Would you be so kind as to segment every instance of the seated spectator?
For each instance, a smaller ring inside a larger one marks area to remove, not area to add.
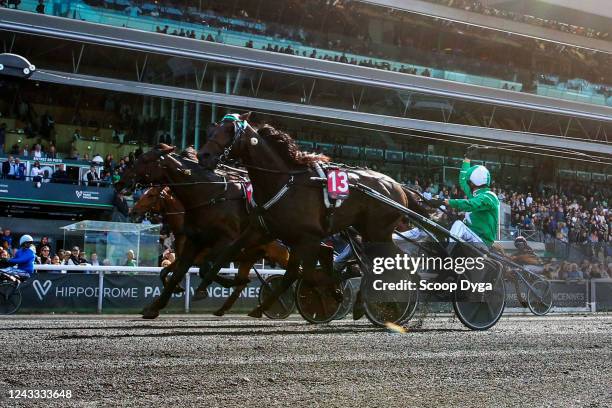
[[[60,257],[58,255],[54,255],[51,260],[51,264],[54,265],[59,265],[61,264]]]
[[[93,156],[92,160],[91,160],[95,165],[100,166],[104,164],[104,160],[100,154],[96,153]]]
[[[15,172],[11,169],[14,163],[14,159],[12,155],[9,155],[7,159],[7,160],[2,163],[2,178],[5,179],[13,178],[12,176]]]
[[[120,179],[121,178],[121,174],[119,173],[119,169],[115,169],[111,178],[111,180],[113,184],[117,183]]]
[[[49,239],[47,236],[43,236],[41,239],[41,240],[36,246],[41,249],[46,246],[49,247],[50,247]],[[40,256],[40,253],[39,254]]]
[[[21,162],[19,158],[16,158],[14,163],[15,167],[14,174],[14,179],[19,180],[25,180],[26,176],[26,168],[25,164]]]
[[[51,178],[51,182],[54,183],[72,184],[72,181],[68,175],[68,174],[65,169],[65,164],[60,164],[58,169],[53,173]]]
[[[79,251],[78,260],[79,264],[88,264],[87,257],[86,253],[83,251]]]
[[[64,260],[63,264],[66,265],[80,265],[79,254],[80,256],[80,250],[78,246],[74,246],[70,252],[65,252],[64,256]]]
[[[593,279],[597,279],[602,278],[602,274],[601,272],[600,265],[596,263],[592,265],[589,274],[589,278]]]
[[[20,152],[20,156],[26,157],[26,158],[30,156],[30,148],[28,143],[27,143],[21,148]]]
[[[99,266],[100,264],[98,258],[97,253],[93,252],[91,255],[90,264],[93,266]]]
[[[104,166],[105,170],[112,173],[113,172],[115,167],[115,163],[113,159],[113,155],[109,153],[106,157],[104,161]]]
[[[46,157],[49,159],[56,159],[57,157],[56,147],[54,145],[50,145],[47,152]]]
[[[83,181],[86,181],[88,186],[94,187],[99,186],[100,180],[100,178],[96,170],[95,166],[91,166],[87,173],[84,176]]]
[[[566,280],[583,280],[584,276],[582,271],[578,270],[578,266],[576,263],[572,263],[570,267],[569,271],[567,275]]]
[[[32,166],[30,173],[31,180],[34,182],[35,187],[40,188],[42,184],[41,185],[44,175],[44,173],[42,169],[38,160],[36,160]]]
[[[35,9],[38,14],[45,14],[45,5],[43,0],[39,0],[38,4]]]
[[[112,179],[110,173],[104,170],[102,170],[100,176],[100,185],[103,186],[110,186],[112,183]]]
[[[42,146],[38,143],[34,145],[34,149],[32,152],[32,157],[37,160],[44,158],[44,153],[42,150]]]
[[[40,254],[36,259],[35,263],[40,264],[51,264],[50,249],[48,246],[42,246],[40,250]]]
[[[11,230],[7,228],[8,229],[5,229],[3,234],[0,238],[0,243],[4,249],[10,250],[12,248],[13,240]]]
[[[124,266],[134,267],[138,265],[136,265],[135,254],[133,250],[128,250],[127,254],[127,258],[125,263]]]

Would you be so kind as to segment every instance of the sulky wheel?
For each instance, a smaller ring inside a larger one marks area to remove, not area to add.
[[[553,299],[551,285],[549,281],[545,280],[538,280],[528,289],[527,300],[528,306],[532,313],[539,316],[544,316],[551,311]]]
[[[491,284],[491,290],[480,292],[469,289],[461,291],[461,287],[456,291],[455,300],[453,304],[455,312],[460,321],[467,327],[473,330],[486,330],[495,325],[502,315],[505,307],[505,290],[502,265],[489,259],[484,263],[485,267],[480,270],[475,268],[466,271],[457,279],[457,283],[461,285],[461,281],[466,281],[473,284]]]
[[[327,323],[333,320],[337,314],[342,304],[341,291],[341,283],[336,283],[324,286],[320,285],[316,285],[309,280],[299,279],[297,283],[295,294],[296,305],[299,313],[305,320],[311,323],[318,324]]]
[[[353,304],[355,300],[356,294],[350,279],[342,281],[342,286],[343,300],[335,316],[334,315],[334,320],[343,320],[346,316],[352,309]]]
[[[0,285],[0,315],[8,315],[12,314],[16,312],[20,306],[22,301],[22,296],[20,288],[15,283],[11,282],[2,282]]]
[[[278,300],[273,303],[270,307],[263,311],[263,314],[270,319],[278,320],[287,318],[293,311],[295,307],[295,297],[293,287],[290,287],[279,296]],[[259,304],[262,304],[280,287],[283,276],[279,275],[272,275],[265,279],[265,284],[261,285],[259,293]]]
[[[380,279],[379,276],[366,275],[362,278],[361,285],[361,298],[366,316],[371,323],[380,327],[384,327],[386,323],[391,323],[400,324],[410,319],[416,309],[418,298],[418,290],[403,290],[379,291],[374,289],[374,282]]]
[[[419,302],[419,290],[417,289],[411,293],[410,303],[406,309],[404,316],[403,315],[400,321],[400,324],[404,324],[408,322],[413,317],[416,312]],[[414,279],[415,282],[417,282],[417,279]]]

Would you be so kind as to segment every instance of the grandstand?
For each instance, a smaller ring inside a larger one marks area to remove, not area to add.
[[[230,7],[223,1],[186,2],[106,1],[101,0],[48,2],[22,0],[17,8],[0,9],[0,22],[6,51],[27,57],[38,69],[29,81],[1,77],[1,108],[5,155],[20,156],[28,174],[35,160],[21,155],[27,143],[30,150],[38,142],[46,152],[52,144],[58,153],[52,160],[43,161],[48,181],[61,162],[66,165],[74,191],[93,188],[104,198],[94,214],[80,201],[60,200],[52,182],[44,185],[47,197],[27,198],[16,208],[13,196],[0,196],[5,216],[38,217],[45,208],[70,219],[113,218],[111,181],[121,173],[99,164],[100,182],[84,186],[93,156],[111,156],[120,169],[139,151],[161,141],[183,147],[203,144],[207,123],[216,121],[228,110],[255,110],[257,123],[270,123],[294,135],[304,149],[325,153],[343,162],[374,167],[402,181],[452,189],[464,148],[475,141],[495,147],[479,157],[492,171],[499,188],[511,191],[556,191],[570,185],[588,184],[591,189],[580,194],[603,193],[610,184],[612,91],[610,54],[602,51],[598,41],[608,41],[603,33],[563,32],[574,38],[571,42],[490,29],[484,24],[432,16],[406,8],[385,8],[384,2],[338,1],[234,1]],[[593,42],[593,47],[584,47],[585,39]]]

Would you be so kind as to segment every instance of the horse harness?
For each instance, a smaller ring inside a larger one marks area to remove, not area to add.
[[[247,196],[247,209],[250,206],[254,211],[255,216],[259,225],[267,235],[271,234],[264,218],[265,213],[274,205],[282,199],[295,184],[295,175],[308,173],[308,169],[297,171],[282,171],[243,164],[243,167],[270,173],[285,174],[290,176],[288,181],[278,190],[278,192],[262,205],[257,204],[254,199],[248,200],[247,188],[244,189]],[[219,158],[219,162],[222,163],[228,159],[233,147],[246,131],[248,126],[248,122],[241,120],[234,115],[226,115],[221,121],[231,121],[234,125],[234,136],[232,141],[228,146],[223,149],[223,152]],[[325,229],[329,232],[331,228],[334,210],[342,205],[343,200],[331,197],[325,184],[322,189],[324,203],[327,210],[326,216]],[[317,181],[322,182],[327,180],[327,171],[328,167],[325,163],[319,162],[315,162],[313,166],[318,177],[311,177],[311,181]]]

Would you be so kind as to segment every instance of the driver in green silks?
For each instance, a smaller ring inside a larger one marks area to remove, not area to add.
[[[470,159],[466,157],[463,162],[459,177],[459,184],[468,199],[445,199],[443,204],[465,213],[464,221],[456,220],[449,231],[454,235],[468,242],[483,243],[490,247],[498,236],[499,200],[496,195],[490,190],[491,178],[489,171],[485,166],[479,165],[471,166]]]

